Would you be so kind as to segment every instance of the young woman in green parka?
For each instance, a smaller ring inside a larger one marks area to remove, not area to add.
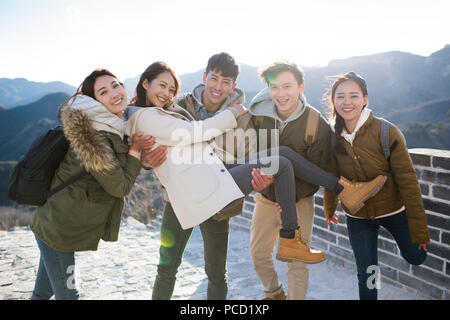
[[[350,243],[356,260],[360,300],[376,300],[380,280],[374,272],[379,274],[377,251],[378,232],[381,225],[387,229],[398,244],[402,256],[409,264],[420,265],[426,260],[426,244],[430,241],[425,212],[418,181],[402,132],[394,125],[390,123],[389,136],[390,156],[387,160],[383,153],[380,135],[381,127],[381,120],[373,115],[371,110],[367,108],[369,101],[366,81],[353,71],[338,77],[332,86],[329,100],[332,115],[330,121],[334,126],[333,158],[331,162],[331,171],[350,180],[367,181],[378,175],[386,176],[387,180],[382,189],[372,198],[367,201],[362,209],[353,214],[344,206]],[[338,202],[336,196],[325,189],[324,196],[324,210],[327,221],[337,223],[337,217],[334,213]]]
[[[40,252],[40,260],[34,290],[31,299],[50,299],[54,294],[56,299],[79,299],[79,293],[76,287],[74,275],[75,265],[74,251],[97,250],[100,239],[107,241],[117,241],[124,201],[124,197],[129,193],[140,171],[141,165],[139,152],[143,149],[153,147],[153,140],[138,133],[132,139],[132,143],[130,149],[124,138],[125,121],[121,118],[127,105],[127,97],[123,86],[112,73],[104,69],[97,69],[88,76],[80,86],[76,94],[63,104],[59,111],[59,116],[65,136],[70,144],[69,150],[55,173],[52,183],[52,188],[85,170],[89,173],[49,198],[44,205],[37,208],[30,228],[35,235]]]

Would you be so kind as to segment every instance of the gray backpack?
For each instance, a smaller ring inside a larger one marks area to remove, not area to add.
[[[381,122],[380,139],[383,153],[387,161],[389,161],[391,153],[395,148],[397,146],[398,142],[399,141],[395,140],[391,147],[389,144],[389,132],[391,124],[390,122],[383,118],[380,118]]]
[[[389,162],[391,153],[394,150],[398,143],[397,139],[394,142],[390,147],[389,142],[389,134],[391,123],[385,119],[383,118],[379,118],[381,122],[380,138],[382,150],[384,156],[387,161]],[[332,134],[331,140],[332,146],[333,150],[336,142],[336,138],[334,134]]]

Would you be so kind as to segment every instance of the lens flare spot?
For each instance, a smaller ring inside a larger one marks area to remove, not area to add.
[[[267,83],[271,84],[275,83],[276,76],[274,75],[276,74],[271,73],[267,73],[266,75],[266,79]]]
[[[170,230],[163,228],[161,230],[161,246],[167,248],[172,248],[175,243],[175,238],[173,234]]]

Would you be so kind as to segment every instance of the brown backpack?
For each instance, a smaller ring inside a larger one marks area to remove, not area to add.
[[[320,117],[320,113],[316,110],[310,107],[308,113],[307,118],[307,122],[304,139],[307,146],[310,146],[315,142],[319,126]],[[261,127],[263,124],[265,116],[256,116],[253,121],[254,121],[256,127]]]
[[[319,124],[320,117],[320,113],[316,110],[312,108],[309,108],[309,111],[307,117],[307,124],[305,132],[305,141],[308,146],[311,146],[312,144],[315,140],[317,135]]]

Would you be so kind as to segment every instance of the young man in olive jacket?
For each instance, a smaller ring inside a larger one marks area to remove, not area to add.
[[[229,54],[221,53],[213,56],[209,59],[206,71],[203,76],[203,83],[198,85],[189,93],[184,94],[178,97],[176,103],[187,110],[196,120],[204,120],[236,103],[244,104],[244,93],[236,87],[236,79],[239,73],[239,66]],[[171,238],[172,246],[160,245],[160,258],[153,290],[152,299],[171,299],[176,281],[176,276],[186,244],[190,237],[193,229],[183,230],[176,216],[170,203],[167,203],[163,217],[161,229],[161,244],[166,243]],[[200,228],[204,243],[205,272],[208,278],[207,300],[222,300],[226,299],[228,289],[227,285],[226,262],[228,245],[229,225],[229,218],[220,220],[213,217],[200,224]],[[235,152],[249,147],[242,145],[233,145],[232,151],[227,147],[223,136],[218,136],[213,144],[215,153],[225,162],[237,156]],[[144,159],[154,167],[164,162],[165,152],[162,148],[159,152],[155,150],[153,155],[143,155]],[[252,124],[250,120],[251,116],[247,114],[238,119],[238,128],[245,129]],[[242,202],[237,202],[238,211],[242,213]]]
[[[330,128],[328,123],[317,110],[307,104],[304,92],[303,72],[294,64],[282,61],[274,63],[260,72],[260,77],[267,83],[268,87],[257,94],[250,104],[249,109],[256,130],[276,130],[278,137],[277,142],[282,146],[287,146],[325,170],[330,154]],[[271,185],[262,192],[255,195],[255,207],[251,227],[251,237],[250,250],[256,272],[262,282],[266,299],[286,299],[285,293],[279,281],[274,265],[272,256],[274,248],[281,226],[281,220],[276,210],[275,185]],[[303,241],[309,245],[311,237],[314,209],[314,194],[318,191],[318,187],[296,178],[296,191],[298,220]],[[296,300],[305,298],[308,284],[308,269],[304,262],[288,262],[288,299]],[[311,135],[305,134],[307,123],[315,121],[316,126]],[[268,139],[267,146],[271,146],[271,135],[267,134]],[[258,146],[262,145],[260,140]]]

